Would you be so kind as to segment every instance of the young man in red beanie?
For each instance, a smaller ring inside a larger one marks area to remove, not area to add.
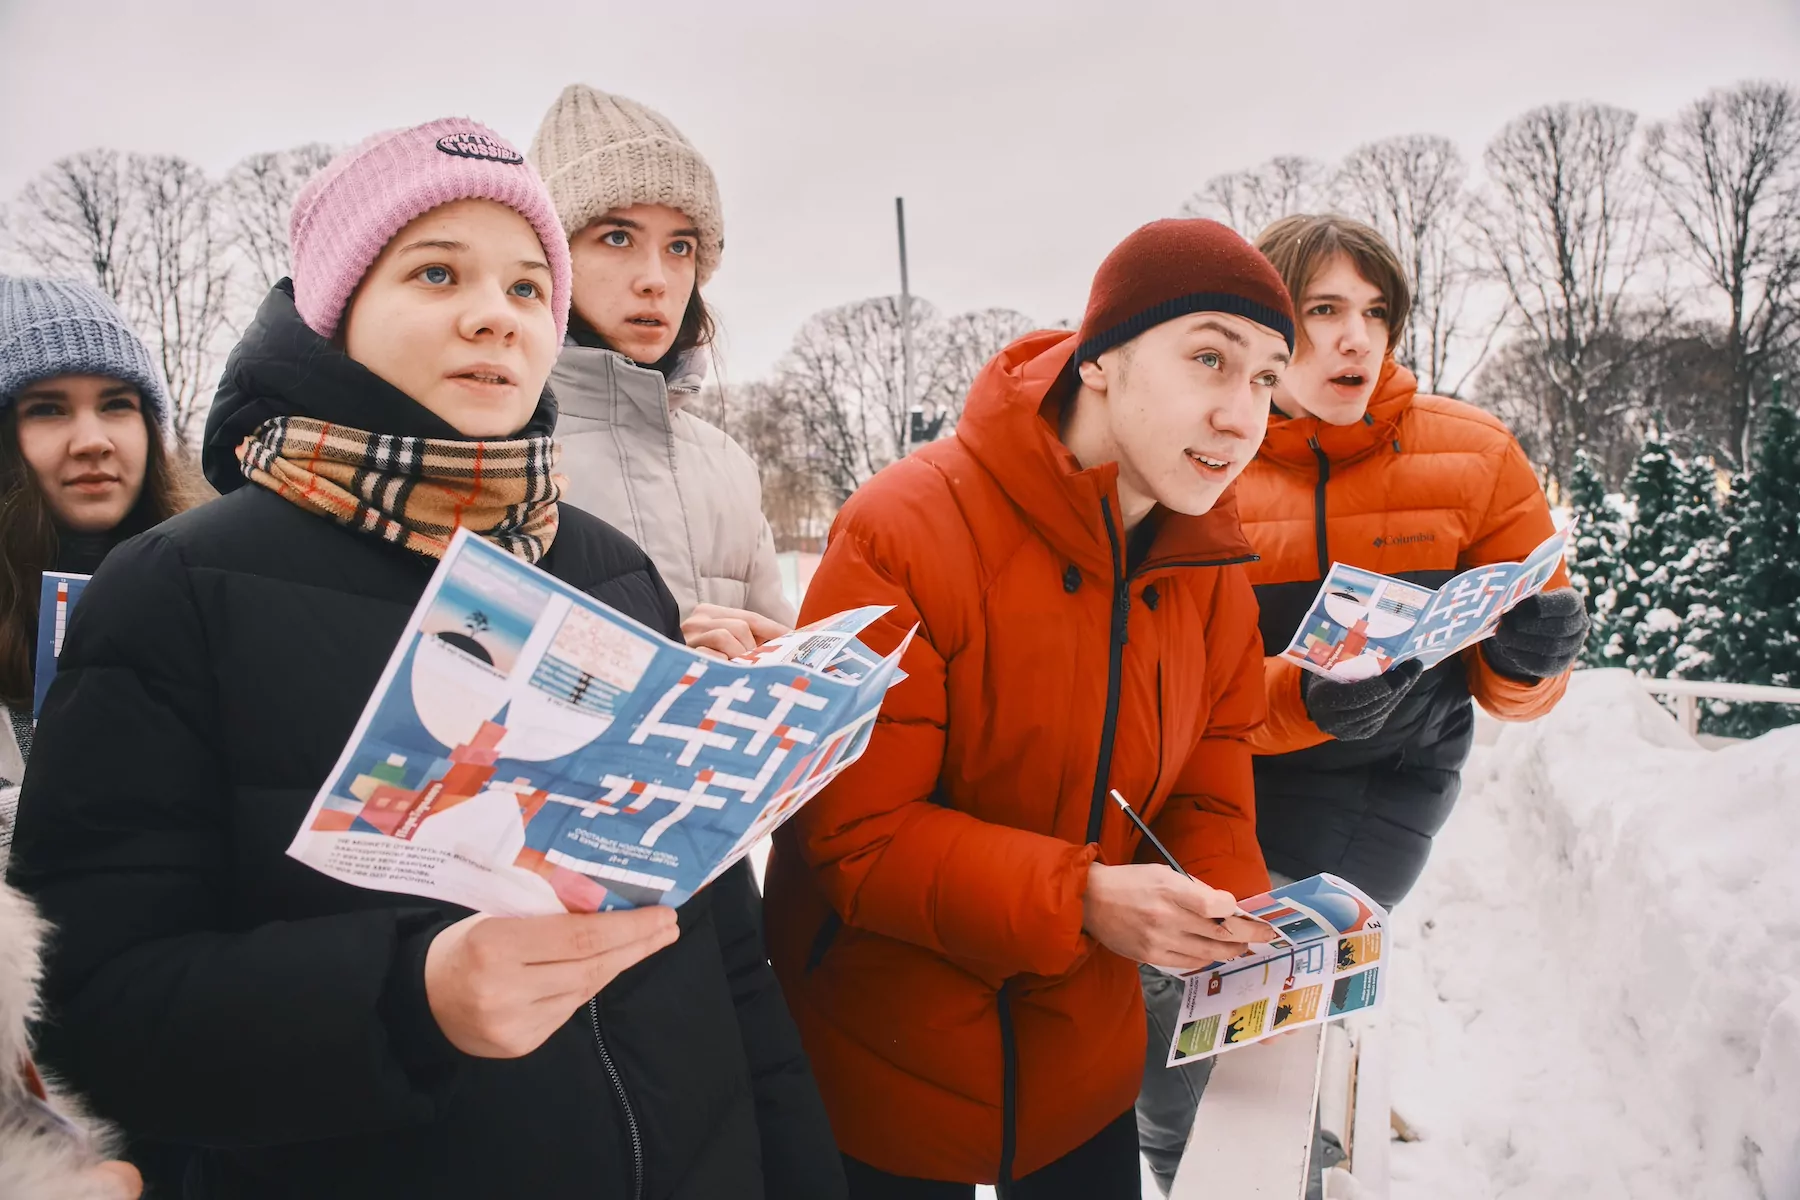
[[[845,505],[807,597],[803,619],[862,604],[893,606],[865,638],[880,650],[920,627],[863,757],[778,835],[767,881],[768,944],[828,1104],[855,1198],[971,1197],[975,1183],[995,1183],[1017,1200],[1138,1195],[1138,1138],[1132,1112],[1145,1060],[1145,1024],[1138,963],[1195,967],[1240,953],[1259,927],[1232,916],[1236,898],[1269,885],[1256,839],[1248,734],[1264,714],[1260,639],[1231,483],[1255,455],[1293,338],[1293,307],[1272,266],[1239,236],[1213,221],[1154,222],[1128,237],[1099,268],[1081,331],[1033,333],[1002,352],[974,383],[957,433],[884,470]],[[1114,788],[1147,820],[1192,879],[1162,864],[1108,795]]]

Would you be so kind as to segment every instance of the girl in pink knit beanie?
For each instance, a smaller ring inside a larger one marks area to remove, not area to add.
[[[299,197],[293,220],[294,279],[275,286],[230,358],[207,424],[202,462],[221,497],[115,549],[83,594],[43,716],[22,801],[11,876],[60,931],[46,973],[42,1057],[140,1146],[170,1147],[184,1163],[186,1197],[468,1200],[499,1196],[843,1200],[845,1184],[828,1121],[761,941],[755,884],[742,862],[682,906],[594,912],[597,882],[542,859],[541,880],[571,911],[540,917],[485,916],[423,897],[364,890],[311,871],[283,853],[337,759],[450,538],[464,528],[668,637],[680,635],[677,604],[644,551],[619,531],[561,502],[552,435],[558,404],[545,384],[570,310],[569,250],[542,182],[516,149],[485,127],[455,119],[374,137],[329,166]],[[424,774],[463,750],[411,726],[397,737],[389,767]],[[519,815],[504,791],[465,800],[496,826]],[[551,593],[494,583],[502,613]],[[362,846],[378,856],[389,835],[370,827]]]
[[[571,264],[557,216],[540,178],[522,155],[490,130],[467,120],[447,119],[374,136],[330,163],[299,195],[292,218],[294,306],[309,327],[469,436],[506,436],[521,428],[535,407],[567,325],[571,296]],[[483,343],[476,332],[490,316],[506,323]]]

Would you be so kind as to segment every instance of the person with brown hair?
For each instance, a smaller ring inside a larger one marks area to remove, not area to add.
[[[564,89],[542,122],[528,154],[544,178],[569,241],[575,279],[568,337],[550,380],[560,405],[557,435],[563,446],[568,499],[626,532],[650,554],[677,599],[687,643],[733,656],[790,630],[795,614],[782,589],[771,526],[763,516],[757,464],[732,437],[687,409],[702,387],[715,326],[701,291],[718,266],[723,249],[722,211],[716,182],[707,161],[666,117],[633,100],[576,83]]]
[[[1244,477],[1242,504],[1247,531],[1261,559],[1250,569],[1260,604],[1269,718],[1255,738],[1259,838],[1272,871],[1299,879],[1325,870],[1342,875],[1389,908],[1404,898],[1424,867],[1432,838],[1450,814],[1473,738],[1471,698],[1499,720],[1527,720],[1545,714],[1560,700],[1589,627],[1581,602],[1561,569],[1548,589],[1506,613],[1495,636],[1423,673],[1405,667],[1353,684],[1324,679],[1280,658],[1333,560],[1435,588],[1472,566],[1520,560],[1555,530],[1536,470],[1511,432],[1494,415],[1459,400],[1419,393],[1416,376],[1392,356],[1410,310],[1410,290],[1396,253],[1373,228],[1340,216],[1291,216],[1263,231],[1258,244],[1283,276],[1296,300],[1300,345],[1279,389],[1262,449]]]
[[[1252,736],[1259,843],[1276,884],[1332,871],[1388,907],[1402,900],[1422,872],[1434,836],[1451,814],[1473,738],[1471,698],[1499,720],[1529,720],[1550,710],[1560,699],[1589,627],[1581,602],[1561,568],[1548,589],[1505,614],[1495,636],[1423,673],[1414,662],[1364,681],[1340,682],[1309,673],[1282,656],[1334,560],[1435,588],[1469,567],[1521,559],[1554,531],[1551,513],[1537,476],[1514,435],[1492,414],[1454,399],[1420,393],[1415,375],[1392,356],[1410,311],[1411,293],[1399,258],[1375,229],[1339,215],[1296,215],[1270,225],[1256,243],[1292,293],[1297,319],[1297,353],[1277,387],[1262,449],[1241,478],[1239,503],[1246,534],[1259,559],[1248,568],[1259,605],[1268,719]],[[1138,1108],[1140,1143],[1165,1191],[1175,1175],[1206,1077],[1205,1068],[1164,1069],[1160,1053],[1148,1065]],[[1173,981],[1144,979],[1151,1023],[1168,1031],[1181,995]]]
[[[0,717],[0,860],[2,869],[11,837],[12,814],[30,750],[41,578],[46,570],[90,575],[114,546],[189,506],[166,444],[169,404],[166,385],[153,357],[113,303],[93,285],[73,280],[0,276]]]

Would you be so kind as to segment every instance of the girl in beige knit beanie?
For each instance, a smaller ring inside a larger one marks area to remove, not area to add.
[[[757,465],[730,436],[683,409],[700,387],[714,323],[700,292],[717,267],[723,246],[722,212],[713,172],[697,150],[667,118],[635,101],[578,84],[565,88],[545,117],[529,151],[569,236],[574,278],[568,337],[550,381],[559,403],[558,435],[563,444],[564,499],[629,533],[650,555],[680,604],[688,643],[734,656],[787,631],[794,613],[783,591],[770,528],[763,516]]]
[[[723,245],[722,217],[716,183],[709,165],[670,121],[637,102],[578,84],[566,88],[543,120],[528,154],[547,184],[574,256],[577,342],[603,345],[642,365],[668,368],[670,358],[709,343],[713,326],[699,292],[717,268]]]

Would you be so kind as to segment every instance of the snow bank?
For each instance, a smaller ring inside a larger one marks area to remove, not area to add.
[[[1504,727],[1495,745],[1479,747],[1465,775],[1465,793],[1420,885],[1396,913],[1394,1104],[1425,1140],[1393,1148],[1394,1197],[1784,1198],[1800,1197],[1800,726],[1717,751],[1701,750],[1623,671],[1580,672],[1555,714],[1531,725]]]

